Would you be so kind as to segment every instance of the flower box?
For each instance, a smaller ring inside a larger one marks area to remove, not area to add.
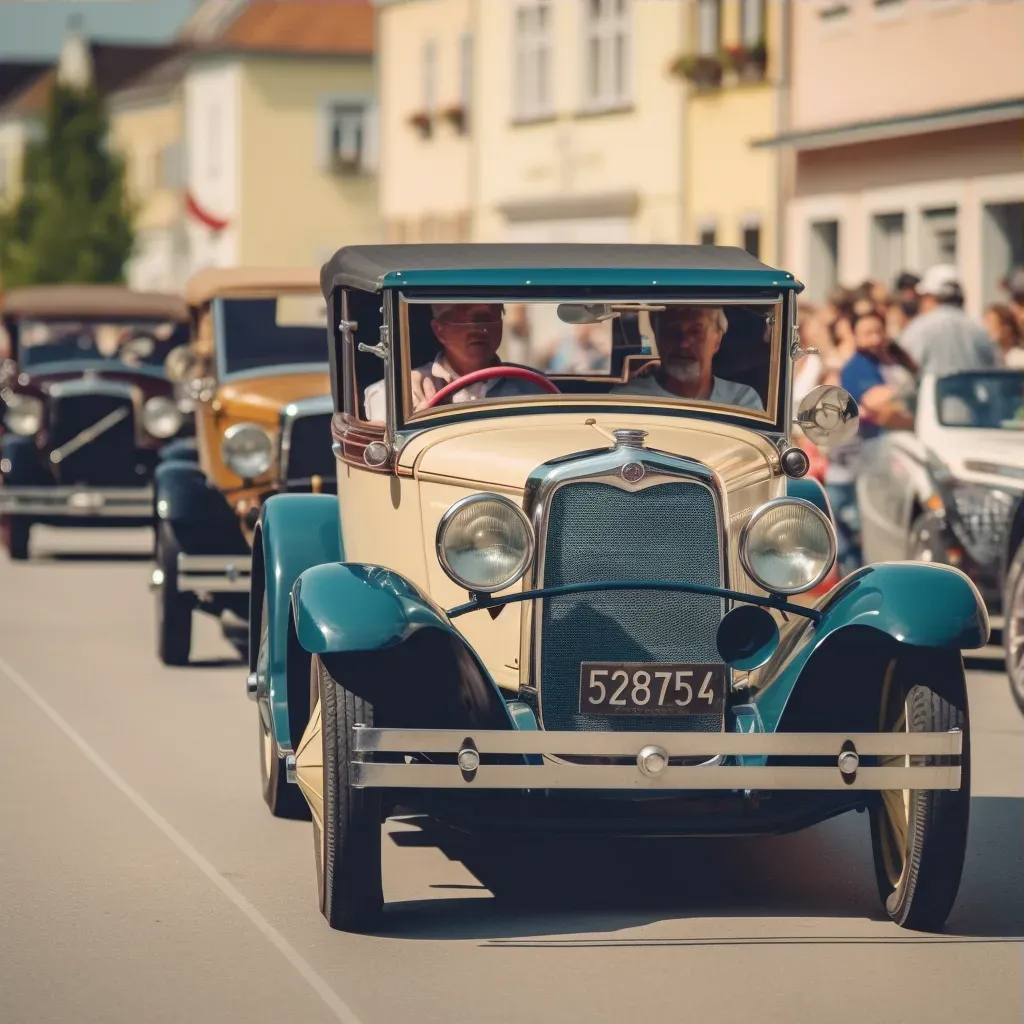
[[[699,88],[709,89],[720,87],[723,71],[722,61],[716,56],[686,54],[676,59],[673,63],[670,70],[674,75],[687,79]]]

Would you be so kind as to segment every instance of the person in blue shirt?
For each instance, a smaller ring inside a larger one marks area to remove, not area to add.
[[[914,425],[912,406],[915,383],[913,363],[902,350],[888,339],[881,314],[870,312],[856,318],[852,327],[857,350],[842,369],[840,384],[859,403],[860,425],[857,438],[830,451],[826,488],[837,519],[838,559],[841,574],[845,576],[861,565],[860,520],[856,494],[856,481],[861,465],[883,432],[896,429],[912,429]]]

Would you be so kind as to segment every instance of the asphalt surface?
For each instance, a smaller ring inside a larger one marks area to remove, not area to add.
[[[332,932],[317,912],[311,825],[271,819],[259,796],[256,709],[244,696],[244,668],[211,619],[199,621],[192,668],[165,670],[154,656],[152,603],[147,589],[149,540],[145,532],[36,531],[31,564],[0,563],[0,1022],[285,1022],[604,1022],[655,1021],[1020,1022],[1024,1017],[1024,726],[999,665],[970,671],[974,788],[969,855],[959,899],[943,936],[902,931],[883,918],[874,886],[866,815],[851,814],[792,836],[741,840],[643,843],[614,851],[595,844],[569,851],[526,846],[507,857],[461,861],[415,822],[392,823],[385,846],[385,933],[367,938]],[[480,879],[511,871],[533,898],[499,903]]]

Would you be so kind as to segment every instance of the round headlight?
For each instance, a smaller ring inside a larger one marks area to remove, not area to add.
[[[253,423],[239,423],[230,427],[225,431],[222,442],[222,459],[229,469],[245,480],[251,480],[266,472],[271,467],[272,457],[272,440],[265,430]]]
[[[162,396],[156,396],[151,398],[144,404],[142,412],[143,427],[153,438],[164,439],[172,437],[180,430],[183,423],[183,415],[177,404],[173,399]]]
[[[812,589],[825,579],[836,558],[836,538],[832,524],[824,513],[809,501],[793,498],[781,498],[767,503],[755,510],[741,533],[739,544],[740,559],[746,572],[754,582],[769,593],[796,594]]]
[[[3,398],[6,407],[4,415],[4,423],[7,429],[13,434],[21,436],[33,436],[41,429],[43,418],[43,403],[37,397],[5,391]]]
[[[534,548],[533,531],[528,519],[519,506],[501,495],[484,493],[470,496],[459,500],[443,515],[438,527],[436,541],[438,559],[445,572],[454,582],[468,590],[481,593],[495,593],[510,586],[522,577],[531,562]]]

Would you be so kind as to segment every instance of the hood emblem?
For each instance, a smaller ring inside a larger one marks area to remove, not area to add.
[[[621,478],[630,483],[635,483],[641,480],[645,475],[645,468],[640,462],[630,462],[623,466],[620,471]]]

